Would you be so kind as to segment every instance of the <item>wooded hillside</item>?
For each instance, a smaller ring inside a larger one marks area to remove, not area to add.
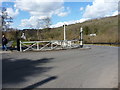
[[[118,16],[112,16],[114,17],[109,17],[97,19],[86,21],[82,23],[78,23],[66,26],[66,30],[67,40],[79,39],[80,27],[83,27],[84,33],[84,42],[87,43],[115,43],[120,42],[118,39]],[[39,30],[33,29],[26,29],[18,31],[17,30],[18,34],[17,36],[19,36],[19,38],[23,31],[25,33],[27,40],[63,40],[63,27],[58,27],[60,28],[51,28]],[[15,40],[16,36],[16,31],[13,30],[13,31],[6,32],[6,36],[11,40]],[[91,37],[90,38],[89,34],[95,34],[93,33],[97,34],[97,36]]]

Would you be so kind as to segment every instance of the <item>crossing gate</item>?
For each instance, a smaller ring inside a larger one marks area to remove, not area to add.
[[[27,51],[33,50],[36,51],[40,51],[53,50],[66,49],[71,48],[75,48],[79,46],[78,44],[79,40],[65,40],[67,41],[63,40],[55,40],[51,41],[28,41],[24,42],[20,41],[20,50],[21,52],[24,51],[22,52]]]

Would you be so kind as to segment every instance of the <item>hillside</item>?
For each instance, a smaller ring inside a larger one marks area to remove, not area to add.
[[[84,42],[87,43],[96,43],[100,42],[107,43],[117,43],[118,41],[118,16],[112,16],[114,17],[109,17],[97,19],[86,21],[82,23],[78,23],[66,26],[66,28],[67,40],[78,39],[79,39],[79,35],[80,27],[83,27],[84,33]],[[19,37],[23,31],[24,33],[25,31],[25,34],[27,38],[27,40],[63,40],[63,27],[59,27],[59,28],[46,29],[40,30],[27,29],[20,31],[19,32]],[[7,36],[11,39],[15,39],[15,31],[9,31],[11,32],[7,32]],[[98,35],[94,37],[91,37],[88,35],[92,33],[96,33]]]

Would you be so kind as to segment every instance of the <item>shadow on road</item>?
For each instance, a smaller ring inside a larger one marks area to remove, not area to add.
[[[39,74],[39,75],[43,73],[48,71],[54,67],[41,66],[47,63],[50,63],[53,58],[42,58],[44,59],[37,60],[21,59],[14,60],[12,59],[3,59],[2,62],[2,81],[3,85],[6,84],[10,84],[17,83],[15,84],[23,82],[27,81],[25,79],[25,77],[34,75]]]
[[[29,86],[22,89],[22,90],[26,90],[27,89],[32,90],[38,87],[39,86],[40,86],[49,82],[58,78],[56,76],[52,76],[52,77],[47,78],[41,81]]]

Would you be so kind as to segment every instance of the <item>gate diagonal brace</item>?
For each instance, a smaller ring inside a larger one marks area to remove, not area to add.
[[[22,43],[24,45],[28,47],[29,48],[27,48],[24,50],[22,51],[26,51],[30,49],[35,49],[33,48],[32,47],[37,44],[35,43],[33,43],[33,44],[29,46]]]
[[[41,48],[39,49],[41,50],[45,48],[47,46],[51,44],[52,43],[49,43],[47,44]]]

